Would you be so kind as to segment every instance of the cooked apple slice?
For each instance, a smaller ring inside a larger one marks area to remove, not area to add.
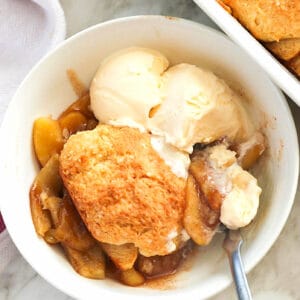
[[[80,217],[71,200],[69,195],[66,192],[61,203],[58,215],[58,220],[56,228],[51,232],[55,239],[63,243],[70,248],[80,251],[86,251],[93,247],[96,242],[87,229]]]
[[[148,278],[154,278],[156,277],[174,273],[179,266],[182,261],[192,249],[192,244],[193,243],[189,242],[180,249],[168,255],[162,256],[157,256],[147,257],[140,255],[138,256],[137,265],[137,270],[139,271]]]
[[[96,119],[89,119],[87,123],[87,127],[86,128],[87,130],[91,130],[95,128],[99,123]]]
[[[91,119],[95,118],[91,110],[90,109],[90,98],[89,94],[86,94],[81,97],[73,103],[60,115],[59,119],[60,119],[65,116],[71,112],[79,112],[83,114],[86,118]]]
[[[46,208],[50,212],[53,225],[56,227],[59,225],[59,214],[61,206],[63,201],[62,198],[53,196],[50,196],[43,201],[43,206],[45,210]]]
[[[105,279],[105,258],[103,253],[101,247],[97,244],[93,247],[87,251],[83,252],[74,249],[69,247],[62,243],[64,249],[69,261],[77,273],[85,277],[93,279]]]
[[[200,245],[207,245],[211,240],[219,223],[220,210],[214,210],[208,205],[208,200],[201,189],[193,176],[189,175],[187,180],[186,193],[186,206],[184,214],[184,227],[187,232],[191,237],[196,244]]]
[[[45,210],[43,210],[41,202],[39,198],[40,197],[35,197],[31,196],[30,199],[30,205],[32,218],[35,229],[37,234],[43,237],[47,231],[51,228],[51,217],[49,211]]]
[[[59,125],[58,121],[54,120],[49,117],[43,117],[35,120],[33,128],[33,137],[34,149],[38,160],[43,167],[45,165],[52,155],[59,153],[63,146],[63,139],[61,129]]]
[[[49,244],[56,244],[60,243],[60,241],[56,239],[54,230],[55,229],[51,228],[49,230],[45,232],[44,237],[43,237],[45,241]]]
[[[32,186],[30,190],[30,204],[32,217],[35,228],[38,235],[43,236],[51,227],[51,217],[49,211],[45,205],[45,201],[48,197],[55,196],[59,196],[62,190],[62,181],[59,175],[59,162],[58,155],[56,154],[50,158],[46,164],[40,171],[36,177]]]
[[[238,162],[243,169],[247,170],[254,166],[254,165],[265,150],[266,146],[265,145],[265,139],[263,135],[259,132],[258,132],[252,136],[249,140],[237,146],[236,149],[237,154],[238,158],[237,157]]]
[[[132,244],[114,245],[105,243],[101,243],[102,248],[104,251],[110,258],[119,270],[128,270],[132,268],[137,258],[138,253],[138,249]]]
[[[199,193],[200,204],[203,204],[203,210],[207,206],[211,208],[211,209],[215,211],[219,211],[224,197],[220,192],[219,188],[211,178],[212,172],[214,172],[206,160],[206,157],[201,155],[197,155],[193,157],[190,165],[189,172],[195,180],[199,189],[198,195]],[[190,184],[190,188],[195,185]]]
[[[64,138],[66,138],[65,133],[67,130],[67,137],[79,131],[85,130],[87,127],[88,120],[87,119],[82,113],[73,111],[58,119],[59,124],[62,130],[62,132],[64,136]]]
[[[40,171],[36,177],[33,184],[30,192],[33,196],[38,197],[42,200],[44,200],[48,197],[53,196],[59,196],[62,191],[62,182],[61,178],[59,174],[59,156],[55,153],[50,159],[44,167]]]
[[[121,273],[120,278],[123,283],[129,286],[137,286],[141,285],[145,282],[145,278],[137,271],[133,268],[125,271],[123,271]]]

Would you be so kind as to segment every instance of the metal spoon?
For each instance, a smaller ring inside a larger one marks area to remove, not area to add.
[[[226,232],[226,236],[223,243],[223,247],[226,251],[228,255],[229,260],[232,274],[234,281],[237,294],[239,300],[251,300],[252,298],[244,268],[241,257],[240,250],[241,246],[243,242],[240,230],[230,230],[224,227],[222,231]]]

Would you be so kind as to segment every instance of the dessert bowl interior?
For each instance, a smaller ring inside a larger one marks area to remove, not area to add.
[[[263,190],[258,215],[252,224],[243,230],[245,241],[242,251],[245,267],[248,272],[264,256],[276,239],[285,223],[291,208],[295,194],[298,174],[298,157],[299,153],[295,128],[290,112],[282,94],[271,82],[260,68],[240,49],[220,33],[201,25],[186,20],[157,16],[141,16],[115,20],[94,26],[70,38],[43,59],[30,73],[22,83],[9,107],[1,129],[1,140],[5,147],[1,147],[1,179],[4,193],[1,202],[1,209],[9,231],[15,243],[22,254],[38,273],[55,286],[71,296],[81,299],[93,299],[100,296],[103,300],[116,295],[125,299],[137,299],[150,297],[180,299],[183,295],[189,299],[193,297],[204,298],[211,296],[230,284],[231,278],[227,258],[222,248],[223,234],[217,234],[211,244],[198,250],[189,265],[175,277],[161,285],[162,289],[146,287],[132,288],[111,280],[92,280],[81,277],[72,268],[59,248],[49,246],[36,235],[31,218],[29,203],[29,189],[38,169],[32,145],[32,128],[34,120],[40,116],[51,115],[55,117],[77,98],[66,75],[66,70],[72,68],[88,88],[94,74],[103,58],[116,50],[132,46],[139,46],[153,48],[165,54],[172,64],[183,62],[195,64],[210,70],[227,81],[230,86],[247,99],[246,104],[257,126],[262,128],[268,139],[268,149],[254,171]]]

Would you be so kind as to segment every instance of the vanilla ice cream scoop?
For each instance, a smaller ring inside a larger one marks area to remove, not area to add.
[[[91,107],[97,119],[104,123],[119,126],[125,126],[136,127],[145,130],[148,126],[148,122],[150,110],[161,103],[161,94],[160,90],[162,73],[166,70],[169,64],[167,58],[157,51],[151,49],[141,48],[128,48],[113,54],[103,61],[96,74],[91,84],[90,90],[91,102]]]
[[[171,145],[166,143],[164,137],[158,136],[153,136],[152,134],[151,139],[151,144],[153,148],[160,156],[164,161],[171,169],[173,173],[179,177],[186,178],[188,177],[188,170],[190,163],[190,159],[188,153],[187,153],[183,151],[179,151],[178,149]]]
[[[225,82],[217,77],[211,72],[203,70],[195,66],[188,64],[179,64],[170,68],[164,73],[161,90],[163,101],[152,117],[150,123],[150,128],[151,132],[165,137],[167,142],[182,150],[191,153],[195,143],[209,143],[225,136],[233,141],[238,141],[245,140],[252,132],[252,126],[248,116],[243,108],[240,104],[241,99],[227,86]]]
[[[219,185],[218,189],[223,195],[223,201],[221,207],[220,221],[229,229],[236,229],[247,225],[255,218],[259,204],[259,197],[261,193],[261,188],[258,186],[256,178],[246,171],[241,168],[237,163],[236,154],[234,151],[228,150],[224,144],[221,144],[207,149],[207,158],[210,165],[214,170],[211,175],[211,178],[217,186]]]
[[[256,178],[252,176],[249,172],[243,170],[238,166],[236,166],[230,170],[228,174],[232,181],[232,189],[225,198],[222,204],[221,209],[220,221],[229,229],[237,229],[245,226],[249,224],[254,218],[256,216],[259,205],[259,197],[261,193],[261,188],[257,184]]]

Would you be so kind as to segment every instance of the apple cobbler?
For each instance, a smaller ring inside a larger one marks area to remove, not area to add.
[[[261,191],[256,179],[249,171],[265,150],[265,138],[253,125],[241,103],[241,99],[220,79],[210,72],[188,64],[181,64],[170,67],[167,58],[155,50],[140,48],[130,48],[114,54],[102,62],[94,78],[89,91],[82,89],[74,73],[68,71],[79,98],[56,118],[42,117],[35,120],[33,128],[33,141],[35,153],[41,169],[34,181],[30,191],[30,201],[32,217],[36,232],[49,244],[59,244],[76,272],[85,277],[96,279],[112,277],[130,286],[139,286],[151,279],[174,273],[186,258],[190,256],[194,247],[209,245],[220,223],[233,230],[248,225],[256,215]]]
[[[286,66],[291,71],[299,78],[300,76],[300,0],[216,0],[242,24],[258,40]]]

